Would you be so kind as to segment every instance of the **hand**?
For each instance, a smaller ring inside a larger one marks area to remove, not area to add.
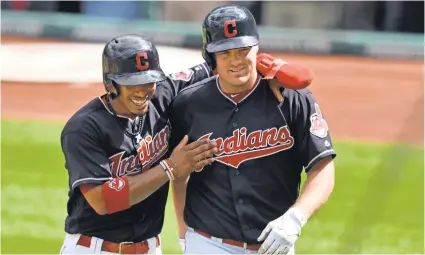
[[[273,79],[268,81],[269,87],[272,91],[274,95],[281,104],[283,100],[284,100],[284,98],[282,94],[281,88],[282,88],[280,84],[276,79]]]
[[[269,223],[258,238],[258,242],[264,241],[260,248],[258,252],[261,254],[287,254],[293,246],[301,233],[301,228],[305,225],[306,221],[305,217],[301,213],[298,209],[294,208],[290,208],[285,214]]]
[[[181,248],[182,253],[186,252],[185,251],[185,239],[183,239],[179,238],[179,244]]]
[[[282,59],[276,58],[268,54],[257,54],[257,70],[263,77],[263,78],[268,80],[272,79],[276,79],[279,83],[281,87],[296,90],[303,89],[309,86],[312,81],[314,76],[313,72],[309,69],[303,66],[292,63],[288,63]]]
[[[186,134],[181,141],[173,151],[169,159],[174,165],[174,170],[177,178],[190,175],[195,169],[202,169],[206,165],[210,164],[215,160],[211,157],[218,151],[216,143],[208,139],[202,139],[188,144],[188,137]]]

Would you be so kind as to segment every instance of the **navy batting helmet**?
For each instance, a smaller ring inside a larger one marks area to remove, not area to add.
[[[259,36],[256,22],[251,12],[243,6],[233,5],[226,5],[214,8],[205,18],[203,24],[203,32],[202,36],[203,42],[203,57],[213,70],[215,68],[214,53],[231,49],[247,47],[253,46],[259,44]]]
[[[158,82],[166,79],[166,76],[160,66],[159,57],[156,47],[149,41],[137,35],[123,35],[112,39],[105,45],[102,56],[103,72],[103,81],[106,89],[109,93],[108,85],[116,86],[114,83],[125,86],[126,85],[140,85]]]

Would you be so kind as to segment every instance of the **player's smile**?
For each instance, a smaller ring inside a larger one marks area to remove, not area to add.
[[[232,68],[230,69],[230,73],[237,76],[241,76],[245,75],[246,71],[245,73],[246,68],[244,66],[240,66],[242,67]]]
[[[148,109],[149,102],[153,96],[155,92],[156,88],[155,82],[150,84],[139,85],[133,86],[120,86],[121,95],[122,99],[121,100],[122,104],[126,109],[127,113],[138,115],[146,113]]]
[[[130,98],[130,101],[135,105],[138,107],[143,106],[147,104],[150,98],[149,94],[148,96],[147,94],[144,98],[136,97],[134,97]]]
[[[141,113],[145,113],[147,110],[151,96],[150,98],[149,94],[144,97],[145,98],[135,97],[130,97],[129,100],[131,102],[129,106],[130,106],[129,109],[132,113],[137,115]]]
[[[135,105],[139,106],[143,105],[143,102],[144,104],[146,100],[132,99],[132,101]]]

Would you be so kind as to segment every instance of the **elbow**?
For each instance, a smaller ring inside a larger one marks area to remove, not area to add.
[[[98,215],[102,216],[107,214],[107,212],[103,210],[95,210],[95,211]]]
[[[95,212],[99,215],[106,215],[107,213],[106,207],[102,197],[101,190],[100,186],[82,186],[81,189],[83,195],[86,200],[86,201]]]
[[[102,216],[107,214],[107,213],[106,209],[102,206],[98,205],[91,205],[90,203],[90,205],[92,208],[97,214]]]

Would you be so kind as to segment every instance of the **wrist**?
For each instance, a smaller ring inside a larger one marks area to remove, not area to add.
[[[307,223],[308,219],[305,215],[300,208],[296,207],[291,207],[285,214],[294,219],[299,223],[301,227],[305,227],[303,226]]]
[[[161,161],[160,160],[160,164],[163,169],[167,175],[170,181],[174,181],[175,179],[179,177],[177,172],[175,166],[174,162],[169,159],[165,159]]]
[[[187,229],[186,225],[184,228],[179,230],[179,239],[180,239],[184,240],[185,238],[186,233]]]

